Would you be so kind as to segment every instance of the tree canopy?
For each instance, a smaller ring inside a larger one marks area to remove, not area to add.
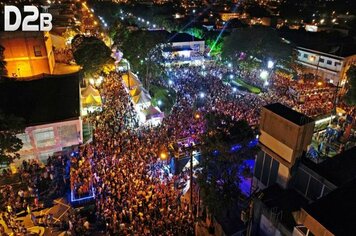
[[[222,54],[223,58],[228,59],[235,61],[237,60],[241,60],[241,55],[244,54],[249,58],[256,58],[263,61],[272,60],[279,63],[283,61],[287,61],[291,60],[292,52],[292,46],[283,42],[281,38],[279,37],[278,32],[272,29],[264,27],[253,27],[251,28],[242,28],[232,32],[229,36],[225,37],[223,46],[222,50]]]
[[[346,93],[345,100],[349,105],[356,105],[356,67],[355,65],[351,65],[346,74],[347,74],[348,82],[348,92]]]
[[[226,211],[232,206],[237,203],[241,193],[239,186],[240,181],[239,170],[243,160],[251,155],[251,151],[247,148],[243,148],[243,144],[253,138],[253,132],[246,121],[234,121],[229,117],[222,115],[218,115],[214,113],[210,113],[205,116],[206,122],[206,131],[203,137],[202,148],[202,160],[200,164],[201,171],[198,177],[198,182],[202,192],[202,198],[204,203],[213,214],[220,214],[224,211]],[[240,150],[234,149],[234,144],[242,145]]]
[[[23,130],[24,126],[24,120],[13,115],[6,115],[0,111],[0,163],[8,164],[12,162],[14,159],[19,157],[18,151],[22,148],[23,142],[15,135]]]
[[[163,59],[162,58],[162,49],[160,45],[165,42],[165,36],[164,38],[160,32],[139,30],[130,33],[127,38],[123,42],[121,48],[123,52],[125,58],[129,60],[132,68],[137,71],[141,74],[145,75],[145,79],[148,81],[152,78],[160,75],[163,70],[160,63]]]
[[[83,67],[84,73],[91,74],[99,73],[103,66],[108,63],[111,59],[111,52],[110,48],[106,46],[104,42],[99,39],[95,37],[87,37],[80,35],[81,36],[76,35],[72,40],[73,54],[75,60],[77,64]]]

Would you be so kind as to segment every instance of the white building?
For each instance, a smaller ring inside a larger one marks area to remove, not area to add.
[[[62,150],[67,147],[83,143],[82,121],[80,115],[80,100],[79,77],[78,73],[57,76],[49,75],[27,78],[21,81],[17,80],[4,78],[0,85],[0,109],[6,114],[11,114],[24,119],[25,124],[25,128],[24,132],[17,135],[23,142],[23,146],[19,153],[22,158],[15,160],[15,165],[21,164],[23,160],[36,159],[45,163],[48,157],[54,153]]]
[[[311,73],[315,75],[319,76],[328,82],[335,84],[344,85],[346,81],[346,73],[349,68],[351,64],[356,64],[356,54],[352,54],[350,55],[346,54],[343,56],[337,56],[332,54],[326,53],[319,51],[301,47],[296,47],[297,57],[297,62],[305,67]]]
[[[200,65],[204,58],[205,45],[205,41],[197,38],[186,33],[178,33],[170,35],[169,46],[163,49],[163,56],[166,60],[166,65],[171,63],[176,64],[185,64],[183,63],[191,64],[195,64]]]

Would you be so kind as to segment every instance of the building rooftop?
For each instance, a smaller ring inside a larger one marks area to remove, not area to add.
[[[321,224],[335,235],[354,235],[356,231],[356,226],[355,222],[356,216],[356,178],[343,186],[334,191],[303,209]]]
[[[294,211],[299,211],[301,207],[307,206],[308,201],[303,196],[293,189],[283,189],[277,184],[275,184],[262,191],[263,195],[261,201],[271,210],[273,209],[278,218],[278,213],[282,213],[279,216],[279,220],[287,227],[292,230],[295,225],[297,224],[292,214]]]
[[[325,53],[330,54],[341,57],[347,57],[356,54],[356,42],[350,37],[343,37],[339,35],[334,33],[320,32],[309,32],[298,30],[281,30],[280,33],[281,37],[285,38],[290,41],[294,43],[296,46],[305,48]]]
[[[0,81],[0,109],[5,113],[24,118],[26,126],[50,123],[76,118],[80,116],[79,73],[73,73],[73,74],[61,75],[45,75],[29,78],[26,80],[17,80],[9,78],[5,78]]]
[[[172,43],[177,42],[183,42],[198,41],[202,41],[204,40],[195,37],[191,35],[186,33],[182,33],[172,32],[169,36],[168,41]]]
[[[339,154],[319,164],[317,164],[308,159],[303,159],[303,163],[321,176],[325,177],[329,181],[337,186],[341,186],[346,183],[352,180],[356,179],[356,146]]]
[[[286,119],[292,122],[297,125],[301,126],[312,122],[314,121],[313,119],[288,107],[283,105],[279,103],[274,103],[264,106],[264,107],[269,110]]]

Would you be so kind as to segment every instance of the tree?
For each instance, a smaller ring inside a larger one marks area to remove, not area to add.
[[[140,30],[131,32],[126,40],[122,43],[122,50],[125,58],[129,60],[132,68],[140,74],[145,75],[146,85],[151,79],[161,75],[163,71],[161,63],[163,59],[162,58],[162,51],[161,44],[164,43],[166,37],[162,36],[162,33],[153,31],[146,31]]]
[[[73,55],[75,60],[77,64],[83,67],[84,73],[89,74],[93,74],[97,73],[101,71],[103,66],[107,64],[111,59],[111,49],[106,46],[104,42],[97,38],[93,37],[75,36],[72,41],[73,49]]]
[[[6,65],[4,54],[5,49],[4,47],[0,45],[0,76],[5,75],[7,75]]]
[[[200,165],[201,171],[198,177],[198,181],[201,191],[204,205],[208,207],[209,211],[216,215],[222,214],[224,211],[229,215],[229,209],[234,207],[240,196],[241,192],[239,188],[240,177],[238,172],[243,159],[251,155],[250,150],[242,144],[252,139],[254,133],[246,121],[233,121],[230,117],[213,113],[210,113],[205,116],[206,122],[206,131],[202,138],[202,159]],[[237,150],[233,148],[237,143],[241,144],[241,149]]]
[[[222,55],[224,59],[232,60],[234,61],[239,60],[243,60],[240,55],[244,54],[249,58],[254,60],[256,59],[264,61],[271,60],[275,61],[277,63],[281,63],[284,61],[290,61],[292,56],[292,47],[290,44],[284,43],[275,30],[269,28],[263,27],[254,27],[250,28],[242,28],[232,32],[229,36],[225,37],[223,46],[222,51]]]
[[[23,142],[15,135],[23,130],[24,126],[24,120],[13,115],[6,115],[0,111],[0,163],[7,164],[11,163],[14,159],[19,157],[18,151],[22,148]]]
[[[112,25],[114,26],[110,28],[109,33],[110,38],[113,40],[114,44],[118,46],[119,48],[122,47],[123,42],[129,37],[129,33],[126,27],[127,27],[127,25],[121,21],[117,21]]]
[[[203,29],[198,28],[194,27],[193,28],[189,28],[185,30],[185,33],[191,34],[190,35],[195,37],[201,39],[204,37],[204,33]]]
[[[348,79],[348,91],[345,96],[345,101],[350,105],[356,106],[356,65],[351,65],[346,74]]]

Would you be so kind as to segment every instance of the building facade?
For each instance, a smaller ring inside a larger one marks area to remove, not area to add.
[[[314,50],[301,47],[296,47],[297,57],[297,62],[305,67],[311,73],[322,78],[327,82],[333,83],[333,84],[342,86],[346,83],[347,79],[346,73],[349,68],[352,64],[356,64],[356,55],[338,56]]]
[[[31,126],[26,127],[25,132],[17,135],[17,137],[21,139],[23,143],[23,146],[19,153],[21,157],[20,159],[15,161],[15,164],[21,164],[23,159],[24,160],[36,159],[42,162],[46,162],[48,157],[54,153],[62,151],[64,147],[69,147],[77,145],[83,143],[82,122],[78,116],[78,118],[71,120],[53,123]]]
[[[1,45],[5,48],[4,55],[8,76],[13,77],[20,78],[34,76],[42,74],[53,74],[54,71],[55,61],[51,37],[48,32],[13,32],[9,33],[1,33],[0,36]]]

